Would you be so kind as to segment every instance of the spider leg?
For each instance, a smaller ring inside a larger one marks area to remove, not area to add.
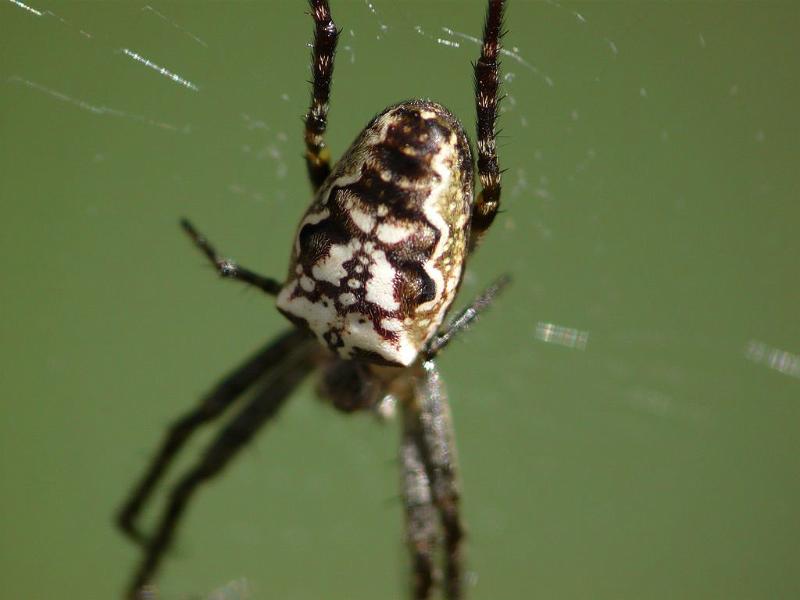
[[[406,523],[406,537],[412,565],[412,599],[417,600],[426,600],[430,597],[436,577],[435,572],[434,557],[439,537],[436,510],[433,504],[430,482],[419,444],[420,429],[416,413],[405,411],[400,455],[402,470],[402,486]]]
[[[503,34],[502,29],[504,0],[489,0],[484,28],[481,54],[474,67],[477,121],[477,147],[478,153],[477,166],[482,189],[473,207],[470,248],[474,248],[491,225],[499,209],[501,194],[501,172],[499,168],[496,149],[496,122],[498,105],[500,40]]]
[[[206,256],[211,262],[221,277],[238,280],[258,288],[270,295],[276,296],[282,287],[281,283],[271,278],[265,277],[240,266],[231,260],[221,257],[211,243],[186,219],[180,219],[181,226],[195,244]]]
[[[117,522],[122,531],[134,540],[142,544],[146,544],[146,537],[138,528],[135,522],[144,505],[150,497],[156,485],[179,451],[188,439],[200,426],[217,418],[256,382],[271,370],[279,366],[283,357],[299,344],[302,344],[305,334],[295,328],[283,335],[276,341],[270,343],[221,380],[215,388],[203,398],[199,406],[185,414],[172,424],[167,433],[158,452],[152,460],[147,470],[132,491],[118,513]]]
[[[313,189],[317,190],[330,173],[330,152],[324,141],[324,136],[327,126],[327,118],[332,77],[334,65],[334,58],[339,32],[332,18],[327,0],[309,0],[311,11],[315,26],[312,53],[312,70],[313,76],[310,106],[305,118],[305,136],[307,170]]]
[[[173,488],[155,533],[146,545],[143,559],[132,580],[128,592],[128,598],[135,599],[145,585],[152,580],[165,553],[173,540],[176,529],[190,500],[200,485],[218,475],[264,424],[276,415],[288,396],[314,366],[314,349],[317,343],[310,338],[308,343],[302,344],[288,355],[278,371],[261,385],[249,403],[227,424],[207,448],[201,459]]]
[[[497,295],[501,293],[511,280],[510,275],[503,275],[496,280],[466,308],[450,321],[445,330],[432,338],[428,343],[425,351],[428,360],[433,358],[457,335],[468,328],[484,311],[490,307]]]
[[[444,595],[447,600],[460,600],[464,597],[463,586],[463,561],[462,542],[464,535],[464,527],[459,510],[460,498],[457,481],[457,460],[449,406],[438,371],[433,361],[428,360],[422,364],[423,374],[415,383],[413,410],[417,413],[411,430],[429,480],[433,502],[438,511],[444,534]]]

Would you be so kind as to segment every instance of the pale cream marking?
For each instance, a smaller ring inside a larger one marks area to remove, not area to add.
[[[368,316],[358,313],[348,313],[342,333],[342,339],[345,345],[339,349],[340,355],[346,358],[352,357],[354,348],[370,351],[382,356],[386,360],[406,366],[410,365],[415,359],[419,350],[409,341],[407,336],[401,331],[397,342],[391,342],[382,337],[375,329]]]
[[[433,299],[428,302],[418,306],[418,311],[425,311],[433,308],[441,301],[445,286],[444,276],[436,267],[436,263],[445,251],[450,240],[450,228],[439,211],[439,206],[443,200],[442,196],[450,186],[451,172],[444,162],[456,153],[453,144],[443,144],[433,156],[431,162],[433,170],[439,174],[440,178],[438,183],[432,187],[430,193],[423,204],[423,211],[427,219],[440,233],[439,238],[430,259],[424,262],[422,266],[430,278],[434,280],[436,292]]]
[[[393,318],[383,318],[380,323],[382,328],[391,331],[395,332],[404,330],[403,324],[399,319]]]
[[[346,282],[350,288],[357,289],[361,287],[361,283],[359,280],[355,279],[350,279]]]
[[[315,289],[316,283],[313,279],[304,275],[299,279],[300,286],[304,291],[309,292],[313,291]]]
[[[296,289],[298,284],[297,280],[291,280],[283,286],[276,299],[276,306],[283,310],[294,314],[289,308],[290,300],[289,300]]]
[[[342,278],[348,274],[344,267],[344,263],[351,259],[360,245],[359,240],[352,240],[346,245],[332,245],[329,250],[329,254],[323,259],[312,267],[312,276],[317,280],[327,281],[338,286]]]
[[[452,294],[452,293],[455,289],[457,286],[458,282],[458,278],[454,277],[450,277],[447,284],[447,290],[448,294]]]
[[[411,179],[397,175],[395,175],[394,182],[397,186],[403,189],[415,191],[418,190],[427,190],[429,186],[429,180],[426,178]]]
[[[379,217],[383,217],[387,215],[389,211],[388,207],[384,204],[380,204],[377,208],[377,214]]]
[[[360,229],[366,233],[370,233],[375,226],[376,222],[376,218],[372,215],[357,208],[351,206],[349,210],[349,216]]]
[[[415,228],[409,225],[405,226],[385,222],[378,225],[375,233],[380,241],[387,244],[395,244],[400,242],[411,236],[415,232]]]
[[[376,304],[387,311],[394,311],[399,309],[399,304],[394,298],[394,278],[396,274],[394,269],[387,259],[383,251],[377,250],[372,253],[371,256],[373,263],[369,270],[371,275],[366,284],[366,301]]]
[[[356,296],[352,293],[348,292],[340,295],[339,298],[339,302],[344,306],[350,306],[356,302]]]
[[[310,329],[317,337],[322,344],[326,345],[323,335],[328,331],[336,326],[339,319],[334,303],[325,295],[317,302],[312,302],[305,296],[291,297],[297,286],[296,280],[283,288],[279,294],[276,303],[279,308],[289,314],[306,320]]]

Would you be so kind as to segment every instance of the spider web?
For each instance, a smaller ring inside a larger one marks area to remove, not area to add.
[[[607,539],[637,556],[623,526],[620,505],[653,526],[665,548],[686,541],[669,538],[702,521],[710,539],[724,539],[730,529],[766,548],[743,595],[763,598],[758,582],[796,580],[780,570],[782,557],[794,555],[780,525],[783,504],[760,506],[753,489],[796,506],[796,444],[790,439],[800,367],[797,318],[796,146],[798,91],[791,83],[800,52],[792,34],[800,19],[789,7],[627,5],[549,1],[511,3],[505,40],[499,154],[504,173],[504,212],[469,266],[458,302],[464,304],[500,273],[510,272],[516,281],[497,306],[441,359],[455,405],[471,526],[476,532],[472,586],[478,597],[514,597],[531,563],[528,542],[518,539],[527,531],[572,565],[569,536],[537,511],[562,508],[594,539]],[[11,260],[1,304],[26,327],[4,324],[11,392],[28,399],[32,378],[59,382],[27,403],[39,424],[43,397],[76,411],[88,389],[112,389],[115,410],[141,422],[137,435],[105,434],[110,400],[103,394],[87,402],[87,465],[101,447],[151,447],[152,432],[254,345],[285,325],[259,295],[218,284],[177,234],[177,217],[192,216],[221,249],[255,269],[280,278],[299,214],[308,203],[299,120],[308,102],[306,48],[312,25],[295,3],[192,4],[188,3],[67,3],[41,0],[0,0],[4,213],[1,248]],[[341,33],[330,116],[329,143],[337,156],[374,112],[407,96],[429,94],[448,105],[472,131],[474,111],[469,63],[478,53],[484,2],[442,3],[331,0]],[[275,427],[259,446],[233,501],[220,486],[217,512],[200,513],[213,522],[266,487],[290,520],[295,483],[322,508],[318,517],[298,515],[278,535],[289,560],[300,564],[325,531],[345,542],[361,535],[399,564],[399,535],[384,534],[393,473],[387,466],[397,444],[384,432],[298,407],[287,415],[292,434]],[[317,472],[296,476],[268,463],[300,438],[320,443]],[[254,553],[262,552],[274,524],[254,524],[241,517],[225,536]],[[262,597],[270,580],[205,584],[208,598]],[[105,473],[119,476],[97,510],[108,512],[139,462],[111,459]],[[540,573],[545,597],[587,597],[587,587],[565,588],[572,575]],[[202,550],[187,542],[188,561],[167,567],[185,582],[203,573]],[[718,553],[732,564],[749,564],[734,544],[708,543],[684,561]],[[17,592],[46,583],[8,558]],[[12,448],[6,455],[23,457],[43,429],[31,425]],[[689,488],[713,485],[731,497],[728,514],[714,502],[720,491],[696,497]],[[78,594],[63,572],[41,596]],[[585,579],[600,583],[613,560],[594,557]],[[528,483],[542,479],[575,487],[555,498]],[[97,574],[104,598],[117,589],[121,574]],[[673,552],[652,547],[652,561],[686,566]],[[628,488],[634,480],[643,505],[608,490]],[[60,517],[49,518],[63,540],[75,539]],[[16,487],[24,491],[31,477],[20,459]],[[347,513],[352,504],[380,506],[372,515]],[[50,338],[64,341],[60,352],[35,346]],[[127,386],[118,381],[127,368],[143,372]],[[714,595],[699,582],[689,583],[696,598]],[[598,583],[592,597],[623,597]],[[386,473],[380,485],[357,470]],[[486,489],[508,489],[508,504]],[[275,597],[302,597],[302,585]],[[119,572],[130,566],[128,554],[113,565]],[[630,579],[640,597],[649,582]],[[661,574],[642,558],[641,573]],[[334,484],[349,477],[336,502]],[[38,540],[28,524],[19,538]]]

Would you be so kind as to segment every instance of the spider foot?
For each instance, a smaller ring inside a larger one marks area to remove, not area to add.
[[[274,279],[263,276],[240,266],[235,262],[220,255],[208,239],[196,229],[188,219],[182,218],[179,224],[195,244],[211,262],[219,275],[224,278],[238,280],[258,288],[270,295],[278,295],[282,285]]]
[[[487,288],[465,309],[450,322],[445,330],[432,338],[427,344],[426,355],[427,360],[434,358],[455,336],[469,327],[484,311],[490,307],[494,300],[511,282],[511,275],[505,274],[499,277]]]

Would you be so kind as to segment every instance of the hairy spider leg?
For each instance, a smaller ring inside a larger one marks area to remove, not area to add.
[[[315,192],[331,173],[330,160],[330,152],[325,143],[324,136],[327,126],[327,118],[332,77],[334,66],[334,59],[339,32],[332,18],[327,0],[309,0],[311,11],[315,26],[311,60],[312,78],[312,89],[309,109],[305,117],[305,130],[306,160],[308,175]]]
[[[479,316],[492,305],[495,299],[505,288],[511,282],[511,278],[507,273],[497,279],[467,307],[449,322],[444,330],[431,338],[426,347],[425,352],[428,360],[433,358],[456,336],[470,327]]]
[[[413,401],[408,405],[405,417],[406,429],[416,446],[428,480],[433,503],[438,511],[444,535],[444,595],[447,600],[460,600],[464,597],[462,544],[464,529],[459,510],[459,495],[457,477],[457,459],[450,410],[445,391],[435,363],[429,360],[422,363],[422,373],[414,380]]]
[[[405,512],[406,541],[410,555],[412,568],[411,593],[412,600],[426,600],[430,597],[436,579],[435,554],[438,544],[439,533],[436,510],[433,504],[432,494],[428,475],[418,442],[419,423],[415,412],[406,410],[403,416],[403,430],[400,450],[402,495]]]
[[[263,378],[274,369],[280,368],[282,360],[295,347],[303,342],[307,335],[296,329],[292,329],[268,344],[221,380],[201,401],[199,406],[180,417],[170,427],[157,454],[153,457],[147,470],[132,491],[118,513],[117,522],[122,531],[132,539],[145,546],[148,537],[136,526],[136,519],[152,494],[157,484],[182,447],[199,427],[217,418],[259,380]]]
[[[283,285],[275,279],[263,276],[240,266],[230,259],[223,258],[205,236],[200,233],[186,218],[180,220],[181,226],[195,244],[205,255],[214,266],[221,277],[237,280],[258,288],[270,295],[276,296]]]
[[[474,67],[477,121],[477,149],[478,153],[477,166],[482,189],[474,203],[471,226],[470,249],[474,248],[491,225],[499,209],[501,196],[501,172],[499,168],[496,149],[496,121],[498,109],[499,71],[499,56],[501,45],[504,0],[489,0],[484,28],[481,54]]]
[[[166,551],[168,550],[185,509],[198,487],[220,473],[266,422],[273,418],[282,406],[285,400],[315,366],[317,343],[313,338],[305,336],[299,338],[296,332],[290,339],[295,340],[295,347],[285,355],[279,369],[264,381],[249,402],[222,430],[207,448],[199,462],[183,476],[173,488],[154,535],[148,540],[142,560],[128,588],[128,598],[136,600],[142,588],[152,580]]]

